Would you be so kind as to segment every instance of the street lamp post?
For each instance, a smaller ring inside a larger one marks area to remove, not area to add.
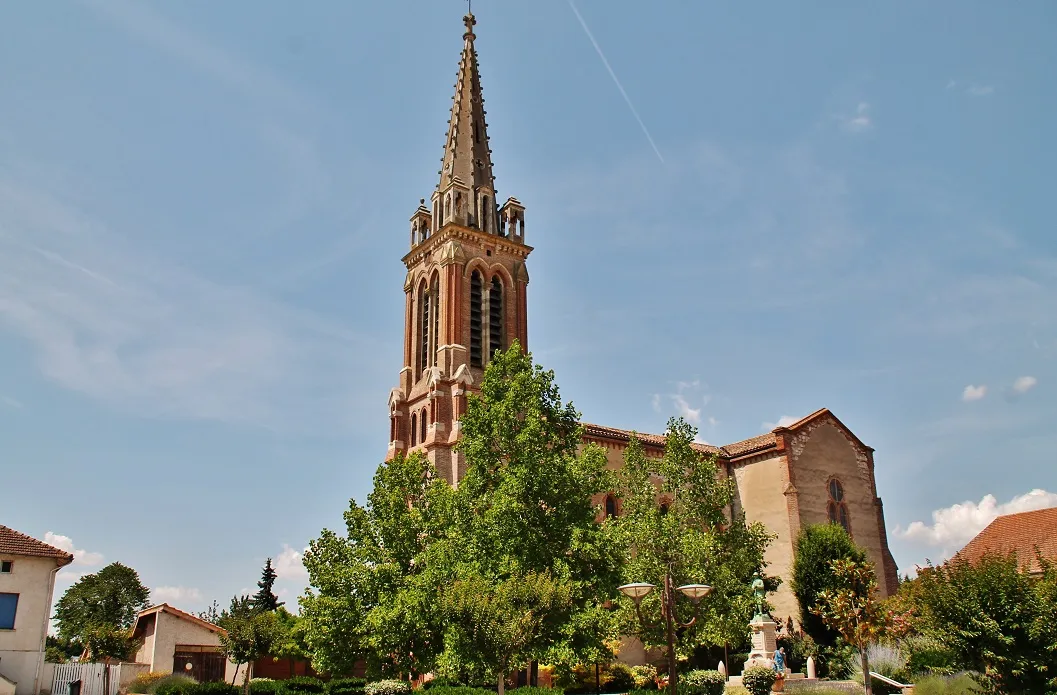
[[[690,584],[674,587],[670,566],[663,579],[662,596],[662,615],[665,625],[668,649],[668,689],[670,695],[676,695],[677,681],[677,663],[675,647],[675,628],[687,628],[695,623],[699,613],[700,601],[713,590],[711,586],[700,584]],[[618,587],[619,591],[634,602],[637,616],[644,630],[648,625],[641,611],[641,600],[654,589],[655,585],[639,582]],[[694,616],[687,622],[680,622],[675,615],[676,590],[692,601],[694,608]]]

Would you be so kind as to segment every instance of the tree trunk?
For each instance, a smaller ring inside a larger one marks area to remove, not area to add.
[[[865,695],[872,695],[872,679],[870,675],[869,664],[867,653],[864,648],[861,652],[861,659],[864,676]]]
[[[500,669],[500,673],[498,677],[497,691],[497,695],[505,695],[505,669]]]
[[[106,659],[104,663],[103,686],[104,686],[103,691],[104,695],[110,695],[110,668],[109,659]]]
[[[237,663],[236,666],[235,672],[233,674],[232,686],[235,686],[239,671],[242,665],[241,663]]]

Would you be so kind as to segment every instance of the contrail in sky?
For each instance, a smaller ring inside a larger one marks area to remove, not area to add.
[[[588,37],[623,97],[640,126],[643,132],[662,164],[664,164],[664,159],[638,112],[614,71],[588,26],[572,0],[568,0],[569,5]]]

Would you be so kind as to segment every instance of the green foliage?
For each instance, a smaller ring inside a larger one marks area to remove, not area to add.
[[[67,663],[71,657],[78,657],[83,653],[84,647],[82,643],[76,639],[61,638],[56,636],[46,635],[46,649],[48,656],[48,661],[54,663]]]
[[[221,649],[230,661],[238,665],[251,663],[268,654],[281,635],[277,615],[271,612],[257,612],[248,597],[234,597],[229,608],[221,617],[219,623],[226,633],[219,636]]]
[[[274,593],[273,589],[277,574],[273,567],[271,558],[267,558],[266,562],[262,570],[262,579],[257,583],[258,591],[251,599],[253,607],[259,611],[276,611],[282,604]]]
[[[951,675],[955,674],[956,657],[952,650],[937,639],[924,635],[911,635],[900,641],[900,646],[907,655],[907,665],[906,669],[909,674]]]
[[[698,646],[741,642],[756,606],[750,585],[753,573],[763,569],[763,553],[771,538],[762,524],[747,524],[741,512],[728,520],[726,513],[733,501],[733,484],[721,476],[714,456],[705,456],[692,447],[697,430],[681,419],[671,419],[668,424],[664,458],[647,457],[639,441],[633,438],[625,452],[623,468],[618,472],[618,494],[623,504],[623,514],[612,522],[624,556],[624,582],[647,582],[662,587],[666,571],[671,571],[675,584],[704,583],[714,588],[702,602],[696,625],[680,633],[679,653],[686,657]],[[661,618],[661,590],[655,590],[641,602],[645,622],[656,627],[644,629],[630,601],[621,601],[619,615],[621,630],[626,634],[638,634],[648,647],[667,646]],[[688,601],[679,597],[681,620],[693,615]],[[667,512],[660,509],[659,498],[667,502]]]
[[[117,629],[127,630],[131,628],[139,611],[147,607],[150,590],[142,584],[136,571],[120,563],[112,563],[96,573],[83,576],[66,591],[56,604],[54,615],[60,639],[84,641],[84,636],[101,626],[112,626]]]
[[[776,679],[776,675],[775,671],[769,668],[761,666],[754,666],[745,670],[742,677],[742,683],[751,695],[767,695]]]
[[[461,685],[437,685],[429,688],[430,695],[495,695],[494,691],[487,689]],[[521,688],[516,690],[510,691],[506,694],[515,693],[519,693],[529,690],[542,690],[536,689]]]
[[[625,664],[620,662],[614,662],[609,665],[606,684],[606,689],[611,692],[626,692],[636,687],[636,679],[632,668]]]
[[[48,663],[65,663],[70,659],[61,648],[54,646],[47,646],[45,650],[45,661]]]
[[[326,691],[327,695],[361,695],[364,691],[367,680],[360,678],[338,678],[330,681],[326,684]]]
[[[137,643],[132,640],[130,630],[116,625],[103,623],[104,624],[91,624],[85,627],[80,636],[89,655],[92,660],[105,662],[130,660],[137,650]]]
[[[819,616],[812,611],[816,605],[820,594],[827,590],[835,591],[843,588],[831,570],[831,563],[836,560],[850,560],[861,563],[867,561],[865,551],[857,546],[845,530],[839,524],[810,525],[801,530],[796,543],[791,587],[800,607],[800,621],[805,632],[821,647],[831,647],[835,645],[839,635],[837,631],[827,626]]]
[[[257,678],[251,679],[249,686],[250,695],[272,695],[277,693],[281,694],[286,692],[282,681],[275,681],[271,679]]]
[[[975,695],[982,692],[982,688],[975,678],[968,674],[962,674],[947,676],[932,675],[915,681],[915,695]]]
[[[296,693],[315,694],[326,692],[326,687],[322,681],[316,678],[304,676],[298,676],[289,679],[283,682],[285,690],[290,693]]]
[[[379,466],[365,508],[352,501],[345,514],[346,534],[344,538],[326,529],[311,545],[304,558],[312,588],[301,598],[302,638],[317,672],[350,673],[360,658],[366,661],[370,674],[429,671],[444,640],[437,611],[436,588],[447,582],[449,560],[432,547],[447,535],[453,491],[424,457],[417,453],[398,457]]]
[[[193,678],[180,674],[171,674],[157,681],[153,685],[148,687],[148,692],[152,695],[190,695],[191,688],[198,684]]]
[[[726,677],[716,670],[694,670],[679,674],[678,685],[678,695],[723,695],[726,684]]]
[[[1021,572],[1016,558],[991,554],[972,564],[957,558],[942,566],[923,568],[916,579],[904,583],[900,590],[916,619],[915,630],[947,646],[955,668],[979,673],[986,692],[1014,695],[1030,693],[1057,692],[1057,684],[1053,680],[1057,674],[1057,569],[1045,562],[1043,576],[1036,580]]]
[[[530,574],[494,582],[480,576],[472,576],[458,581],[444,592],[441,599],[448,626],[445,645],[456,653],[469,656],[482,665],[486,674],[494,680],[527,663],[532,654],[541,652],[542,643],[555,639],[571,605],[571,592],[567,583],[557,582],[548,574]]]
[[[657,668],[649,664],[633,666],[632,671],[634,679],[634,688],[637,690],[657,690],[657,685],[656,681],[657,675]]]
[[[725,695],[749,695],[749,691],[741,686],[730,686],[725,690]],[[803,689],[799,689],[798,692],[800,693],[809,692]],[[828,691],[825,695],[829,695]]]
[[[816,606],[811,611],[821,617],[825,625],[839,634],[842,640],[859,651],[861,674],[870,673],[869,656],[869,645],[883,634],[888,622],[888,615],[878,597],[878,591],[872,564],[840,559],[830,562],[836,588],[825,589],[818,594]],[[871,682],[868,678],[864,684],[867,695],[872,692]]]
[[[397,680],[382,680],[374,682],[367,683],[365,687],[365,695],[408,695],[411,691],[409,683]]]
[[[542,625],[551,633],[525,645],[523,656],[557,664],[608,662],[612,654],[605,642],[612,635],[610,614],[602,607],[606,600],[615,597],[619,576],[620,552],[607,526],[596,522],[597,510],[591,498],[613,488],[603,449],[592,445],[581,450],[579,415],[570,403],[563,404],[552,372],[543,370],[516,342],[507,352],[494,354],[480,384],[480,395],[468,398],[467,411],[461,418],[462,436],[457,448],[465,455],[469,467],[456,492],[453,522],[446,546],[457,576],[480,575],[497,586],[507,579],[533,574],[546,575],[567,586],[571,604]],[[478,653],[455,653],[447,658],[469,665],[477,662]]]
[[[794,673],[805,673],[808,657],[815,657],[817,663],[819,659],[819,650],[813,639],[803,631],[795,629],[791,630],[787,629],[777,638],[777,646],[785,649],[786,665]]]
[[[559,689],[528,686],[524,686],[507,691],[506,695],[563,695],[563,691]],[[481,691],[466,695],[484,695]],[[490,694],[492,691],[485,691]],[[479,691],[482,689],[473,689]]]
[[[189,688],[188,695],[239,695],[239,689],[233,685],[223,682],[205,682],[195,684]]]

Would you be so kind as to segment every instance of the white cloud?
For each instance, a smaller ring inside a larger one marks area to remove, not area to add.
[[[288,544],[284,544],[282,552],[277,556],[274,567],[278,578],[283,580],[302,581],[308,579],[308,573],[303,564],[303,551],[299,552]]]
[[[991,96],[994,92],[994,87],[990,85],[971,84],[966,88],[966,93],[972,96]]]
[[[1036,378],[1032,376],[1024,376],[1017,378],[1013,385],[1013,391],[1018,394],[1023,394],[1035,387],[1038,382]]]
[[[8,407],[15,409],[24,409],[24,404],[14,398],[9,396],[4,395],[0,397],[0,403],[2,403]]]
[[[962,395],[962,401],[969,402],[981,400],[987,394],[987,385],[981,385],[977,386],[969,385],[964,388]]]
[[[914,520],[905,530],[898,526],[893,530],[896,536],[939,549],[945,559],[960,549],[999,516],[1057,506],[1057,494],[1040,489],[1035,489],[1025,494],[1015,497],[1008,502],[999,504],[991,493],[983,497],[980,502],[965,501],[932,512],[932,524]]]
[[[857,106],[855,112],[850,115],[840,115],[838,119],[843,129],[849,132],[864,132],[872,128],[873,124],[870,114],[870,105],[865,102],[860,102]]]
[[[199,589],[179,586],[159,586],[151,590],[151,601],[156,604],[159,603],[182,604],[198,604],[203,601],[203,597]]]
[[[708,424],[713,427],[714,427],[718,424],[718,420],[713,416],[709,416],[708,419]]]
[[[660,394],[653,394],[651,402],[654,411],[660,413],[661,411],[661,398]]]
[[[149,417],[171,417],[243,423],[287,430],[341,430],[355,420],[349,413],[369,407],[357,402],[352,375],[357,372],[356,360],[381,351],[369,349],[371,340],[352,333],[341,325],[294,306],[281,303],[247,287],[214,283],[177,267],[166,260],[135,251],[133,242],[89,217],[61,193],[35,187],[0,175],[0,321],[0,330],[22,337],[34,349],[38,370],[51,381],[116,408]]]
[[[794,416],[782,415],[777,422],[766,422],[762,423],[762,428],[766,431],[771,431],[778,427],[786,427],[798,421],[799,418],[793,417]]]
[[[84,567],[94,567],[102,564],[104,558],[103,554],[76,548],[74,542],[70,537],[53,533],[50,531],[46,532],[43,540],[47,544],[74,555],[74,560],[73,565]]]
[[[696,425],[700,423],[701,415],[701,408],[692,408],[686,399],[680,394],[673,394],[671,398],[678,414],[689,422]]]

